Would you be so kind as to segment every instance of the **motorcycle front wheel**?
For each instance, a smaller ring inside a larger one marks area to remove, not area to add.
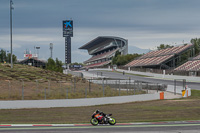
[[[92,118],[90,121],[90,123],[94,126],[98,125],[98,120],[96,118]]]
[[[110,117],[109,121],[108,121],[110,125],[115,125],[116,123],[116,122],[115,118]]]

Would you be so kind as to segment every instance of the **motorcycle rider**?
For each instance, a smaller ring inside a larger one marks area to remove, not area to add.
[[[103,116],[103,121],[106,122],[106,117],[105,119],[106,114],[101,111],[97,109],[95,112],[97,114],[99,114]]]

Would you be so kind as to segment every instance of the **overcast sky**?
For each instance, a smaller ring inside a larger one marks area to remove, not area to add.
[[[72,62],[82,62],[86,60],[90,57],[86,50],[79,50],[78,48],[90,41],[98,36],[116,36],[128,39],[128,43],[129,47],[134,46],[145,49],[155,49],[155,47],[163,43],[173,45],[178,44],[189,42],[191,38],[200,38],[200,0],[13,0],[14,5],[13,16],[13,52],[18,56],[18,60],[23,58],[24,50],[28,49],[34,52],[34,46],[40,46],[41,48],[39,52],[41,59],[48,59],[50,55],[49,44],[54,43],[53,58],[58,58],[64,62],[64,50],[65,40],[62,36],[62,20],[64,20],[72,18],[74,23],[74,37],[72,37]],[[9,0],[0,0],[0,48],[10,50],[9,4]],[[129,54],[133,52],[129,50]]]

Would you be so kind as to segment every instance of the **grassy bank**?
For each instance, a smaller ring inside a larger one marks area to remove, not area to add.
[[[103,89],[102,85],[100,85],[93,83],[89,83],[86,79],[82,78],[74,77],[73,76],[47,70],[26,65],[15,64],[13,69],[11,69],[9,64],[0,64],[0,100],[21,100],[22,98],[22,92],[24,96],[24,100],[28,100],[49,99],[62,99],[69,98],[67,99],[81,98],[85,98],[87,93],[87,98],[98,97],[102,97],[103,95]],[[104,87],[105,95],[106,96],[118,96],[119,92],[115,90],[116,89],[105,85]],[[121,90],[120,95],[131,95],[135,93],[133,91],[129,91],[128,94],[126,91],[122,91]],[[135,94],[140,94],[146,92],[141,91],[137,91]],[[89,88],[90,85],[90,90]]]
[[[194,120],[200,120],[200,91],[196,90],[192,90],[192,97],[185,99],[166,100],[162,100],[143,102],[138,102],[121,104],[105,105],[97,106],[83,107],[61,108],[39,109],[26,109],[4,110],[0,110],[0,124],[7,124],[12,123],[16,124],[23,123],[88,123],[91,118],[91,114],[98,108],[106,113],[112,113],[117,120],[117,122],[133,122],[166,121]]]

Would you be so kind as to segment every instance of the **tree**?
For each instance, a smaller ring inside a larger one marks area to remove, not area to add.
[[[58,59],[57,57],[55,62],[52,58],[49,58],[47,64],[46,65],[46,69],[49,70],[58,72],[62,72],[63,71],[62,66],[62,64],[63,66],[62,61],[58,60]]]
[[[55,65],[56,67],[55,61],[51,58],[49,58],[47,64],[46,65],[46,69],[50,70],[55,71]]]
[[[157,46],[158,51],[159,50],[168,48],[172,48],[173,46],[166,44],[167,45],[163,44],[160,44],[160,46]]]
[[[55,71],[60,72],[62,72],[63,71],[62,64],[63,66],[62,61],[58,60],[58,58],[56,58],[56,63],[55,61],[56,65]]]
[[[8,55],[7,53],[6,61],[10,63],[11,63],[11,53],[9,53]],[[16,63],[17,62],[17,58],[13,53],[12,57],[13,59],[13,63]]]
[[[4,62],[5,61],[9,63],[11,63],[11,53],[8,53],[6,56],[6,51],[2,49],[0,51],[0,62]],[[16,63],[17,62],[17,58],[14,54],[12,55],[13,59],[13,63]]]
[[[197,39],[196,37],[195,39],[191,39],[191,41],[190,42],[194,45],[195,55],[198,55],[200,52],[200,38]]]
[[[0,62],[2,62],[6,61],[6,51],[2,49],[1,48],[0,55]]]
[[[138,54],[133,54],[121,55],[117,53],[115,54],[118,56],[114,56],[112,60],[112,64],[114,65],[114,64],[119,66],[124,65],[128,63],[134,59],[142,55]]]
[[[119,56],[122,54],[118,51],[116,51],[115,55],[112,59],[112,63],[113,65],[117,63],[118,57]]]

